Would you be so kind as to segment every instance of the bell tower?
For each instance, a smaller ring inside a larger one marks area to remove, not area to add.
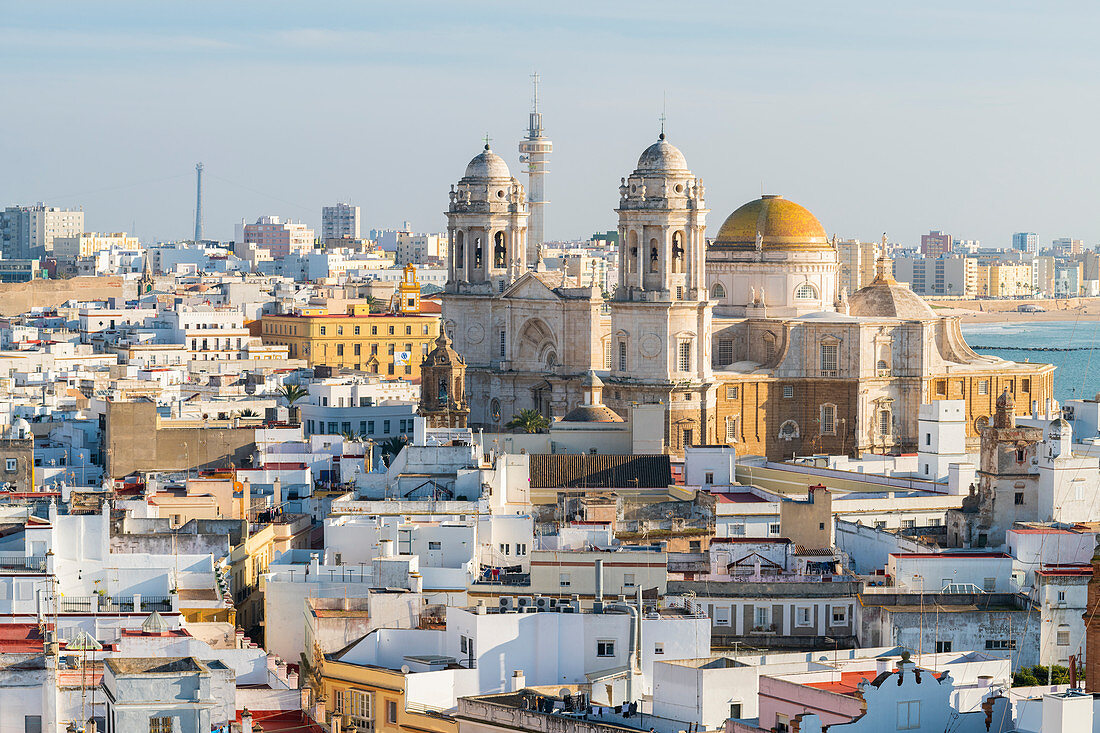
[[[491,150],[487,138],[484,150],[470,161],[462,178],[449,192],[450,203],[447,211],[449,250],[448,292],[499,294],[527,270],[533,253],[528,253],[527,240],[528,206],[524,188],[510,173],[505,161]]]
[[[705,200],[703,183],[692,174],[682,153],[667,141],[662,130],[659,140],[644,150],[633,173],[622,180],[619,189],[619,279],[611,308],[610,361],[611,382],[637,402],[662,402],[668,405],[668,445],[679,452],[686,445],[706,443],[714,436],[714,391],[712,381],[710,342],[712,308],[705,281]]]
[[[465,362],[454,349],[443,325],[440,335],[436,340],[436,346],[425,358],[421,366],[421,398],[418,413],[426,418],[429,428],[466,428],[469,411],[465,394]]]

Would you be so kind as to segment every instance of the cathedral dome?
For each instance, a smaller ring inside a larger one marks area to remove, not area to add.
[[[466,169],[464,178],[471,179],[503,178],[508,179],[511,175],[505,161],[491,150],[487,143],[484,150],[470,161]]]
[[[754,251],[757,247],[757,239],[759,234],[761,250],[830,250],[834,249],[819,221],[809,210],[778,195],[765,195],[738,208],[723,223],[711,247],[720,249],[740,251]]]
[[[849,299],[849,314],[853,316],[885,318],[896,318],[906,320],[920,320],[933,319],[937,317],[925,300],[911,290],[908,286],[889,278],[879,276],[870,284],[851,295]]]
[[[666,141],[663,132],[659,140],[645,149],[639,158],[636,173],[657,172],[684,172],[688,170],[686,160],[680,150]]]

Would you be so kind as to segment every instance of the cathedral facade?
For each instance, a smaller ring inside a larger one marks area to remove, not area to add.
[[[873,283],[850,295],[839,287],[838,250],[812,212],[779,196],[763,196],[734,210],[708,242],[704,185],[688,168],[683,154],[662,137],[643,151],[632,174],[620,180],[618,215],[619,252],[618,285],[611,299],[543,268],[539,249],[527,247],[528,210],[523,187],[488,145],[469,165],[450,195],[448,222],[450,265],[443,305],[444,325],[464,363],[470,426],[498,429],[521,409],[536,409],[548,417],[562,416],[584,402],[586,374],[592,369],[602,378],[604,403],[625,417],[634,403],[663,403],[667,450],[678,454],[687,445],[733,444],[739,453],[782,459],[813,453],[909,452],[916,449],[918,405],[936,399],[965,399],[969,413],[968,439],[974,441],[994,410],[996,396],[1009,389],[1021,414],[1052,409],[1053,367],[977,355],[965,344],[957,318],[939,316],[905,285],[893,280],[891,263],[883,257]]]

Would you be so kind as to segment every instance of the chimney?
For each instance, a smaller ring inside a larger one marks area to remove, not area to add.
[[[603,559],[597,558],[594,563],[595,571],[595,595],[594,610],[598,612],[602,611],[603,601]]]
[[[244,708],[241,715],[241,729],[242,733],[253,733],[253,717],[250,711],[246,708]]]
[[[511,682],[511,691],[516,692],[520,691],[526,687],[525,673],[521,670],[515,670],[512,675]]]
[[[889,672],[891,668],[891,660],[886,657],[880,657],[876,659],[876,678],[881,674]]]

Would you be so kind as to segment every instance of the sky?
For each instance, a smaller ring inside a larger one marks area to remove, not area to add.
[[[1100,85],[1099,4],[1092,2],[783,2],[602,0],[598,2],[277,2],[0,1],[0,206],[38,202],[84,208],[89,231],[135,231],[144,241],[189,238],[193,231],[195,162],[203,161],[205,235],[231,240],[235,222],[276,214],[320,227],[321,207],[342,200],[360,205],[364,228],[394,228],[408,220],[416,231],[443,231],[448,190],[490,134],[493,147],[519,176],[518,143],[526,128],[532,71],[540,72],[543,121],[554,146],[548,181],[548,239],[571,239],[614,228],[619,182],[658,133],[663,108],[669,137],[706,185],[711,235],[732,210],[763,192],[782,194],[810,208],[831,235],[913,244],[934,228],[990,246],[1008,246],[1013,231],[1038,231],[1041,242],[1068,235],[1099,243]]]

